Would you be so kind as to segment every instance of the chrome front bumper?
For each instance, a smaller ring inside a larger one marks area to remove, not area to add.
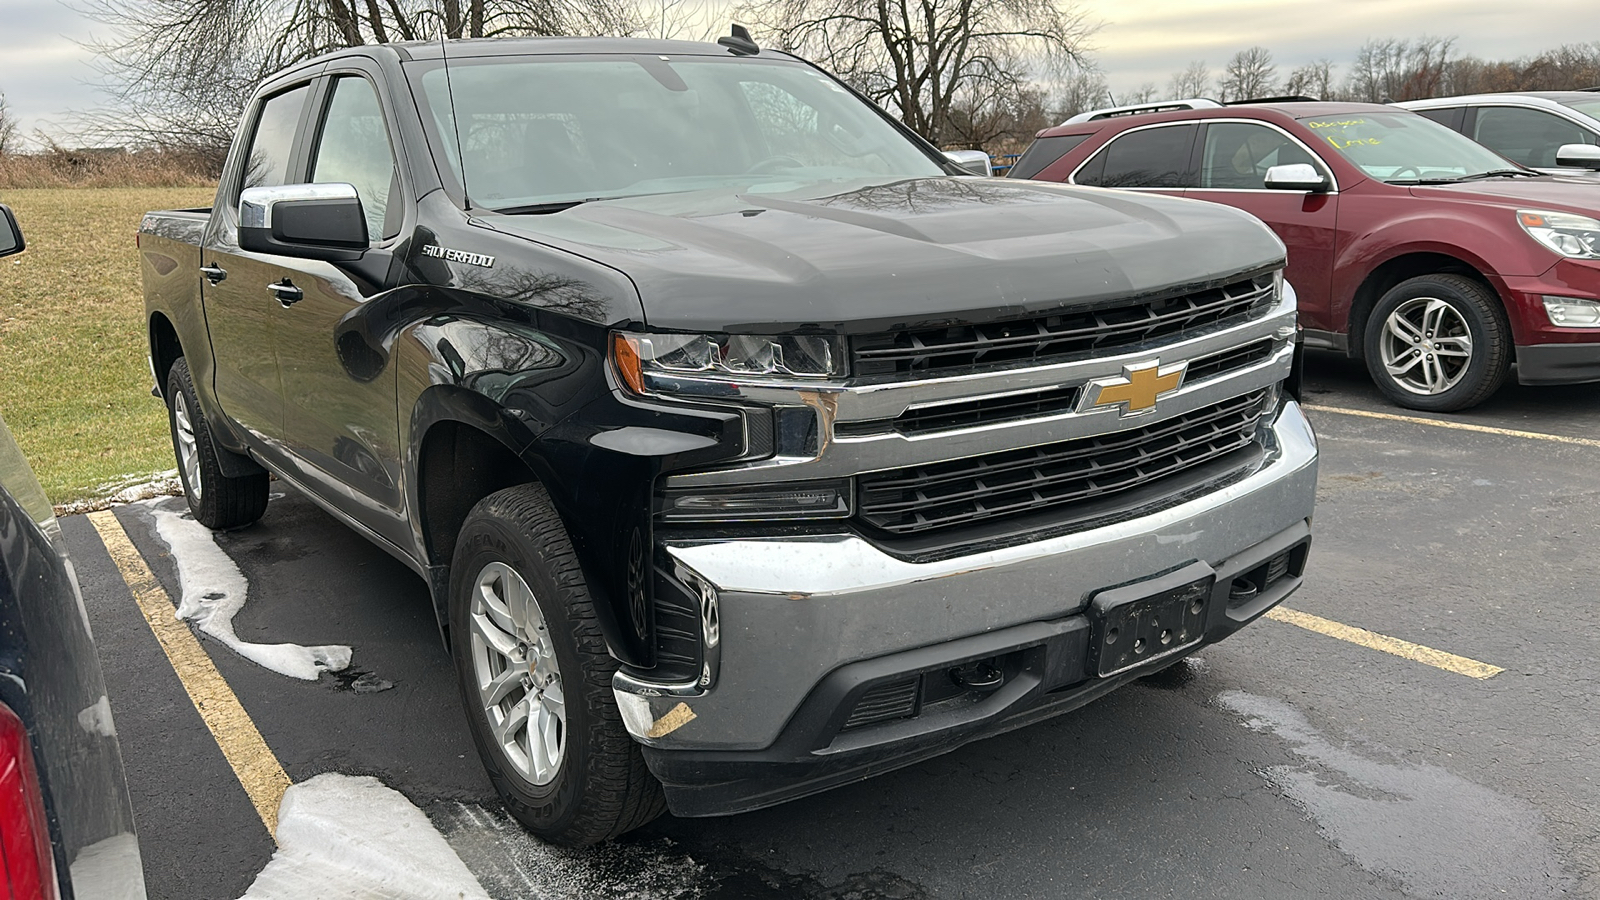
[[[1219,490],[1156,513],[1073,534],[931,562],[916,563],[892,556],[855,534],[666,543],[663,548],[680,571],[692,572],[715,611],[719,672],[710,686],[653,684],[619,672],[613,690],[631,734],[644,745],[662,750],[711,751],[761,750],[774,742],[811,691],[832,671],[849,663],[1031,623],[1058,620],[1082,611],[1094,592],[1147,578],[1198,561],[1215,565],[1309,520],[1313,510],[1317,468],[1316,439],[1297,402],[1286,401],[1270,426],[1276,446],[1269,460],[1253,474]]]

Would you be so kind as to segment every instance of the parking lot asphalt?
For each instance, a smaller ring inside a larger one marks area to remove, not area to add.
[[[424,811],[492,897],[967,898],[1600,897],[1600,612],[1599,514],[1600,386],[1508,389],[1467,414],[1417,417],[1385,404],[1351,362],[1315,355],[1308,366],[1309,403],[1324,455],[1308,581],[1287,607],[1363,631],[1350,641],[1265,619],[1162,676],[1133,685],[1069,714],[876,779],[760,812],[722,819],[663,819],[607,848],[583,852],[546,849],[507,822],[477,761],[422,580],[295,494],[275,498],[260,524],[216,539],[249,581],[249,601],[234,623],[242,639],[353,646],[350,672],[301,682],[258,667],[206,637],[200,643],[293,783],[327,772],[375,776]],[[241,896],[273,854],[274,842],[157,640],[92,523],[82,516],[62,520],[101,651],[129,775],[152,898],[208,900]],[[132,505],[115,516],[167,593],[180,596],[173,561],[145,506]],[[1367,631],[1504,669],[1480,679],[1393,653]]]

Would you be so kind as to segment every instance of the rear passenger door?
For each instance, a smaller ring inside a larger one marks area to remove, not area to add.
[[[1140,127],[1118,134],[1074,172],[1070,180],[1077,184],[1152,191],[1181,197],[1186,186],[1192,183],[1193,175],[1190,162],[1198,124],[1181,122]]]
[[[202,295],[215,364],[213,388],[224,415],[247,432],[257,449],[280,460],[283,425],[283,397],[276,356],[282,309],[267,286],[286,276],[288,259],[243,251],[238,245],[238,196],[244,188],[277,186],[297,182],[303,161],[302,135],[311,93],[311,83],[301,83],[266,97],[257,109],[242,151],[224,176],[230,186],[214,209],[202,251]]]
[[[1197,185],[1184,193],[1188,197],[1226,204],[1249,212],[1270,226],[1288,248],[1288,264],[1285,275],[1299,297],[1302,322],[1311,329],[1331,330],[1331,286],[1334,258],[1338,194],[1266,189],[1265,173],[1276,165],[1308,164],[1319,170],[1333,185],[1333,171],[1305,145],[1285,131],[1264,122],[1239,120],[1212,120],[1205,123],[1199,141]]]
[[[366,321],[365,308],[389,286],[357,279],[350,267],[314,260],[284,259],[283,264],[299,299],[287,306],[280,305],[278,357],[284,396],[285,439],[297,476],[321,497],[399,546],[408,546],[410,531],[405,517],[396,406],[396,373],[383,346],[383,324]],[[367,256],[378,258],[399,239],[407,203],[387,116],[372,73],[359,70],[330,72],[319,86],[309,124],[306,173],[309,182],[353,184],[362,202],[371,246]]]

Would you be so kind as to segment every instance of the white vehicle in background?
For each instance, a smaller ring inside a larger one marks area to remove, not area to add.
[[[1546,173],[1600,178],[1600,88],[1581,91],[1562,91],[1482,94],[1401,102],[1394,105],[1416,112],[1457,131],[1517,163]]]

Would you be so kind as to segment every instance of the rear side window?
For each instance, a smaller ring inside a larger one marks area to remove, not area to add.
[[[1461,131],[1464,107],[1448,107],[1444,108],[1418,109],[1413,111],[1421,115],[1456,131]]]
[[[1198,125],[1190,124],[1156,127],[1130,132],[1116,138],[1098,153],[1077,175],[1076,183],[1110,187],[1180,188],[1190,186],[1193,180],[1188,170],[1190,154]]]
[[[242,188],[279,186],[287,183],[297,129],[309,91],[309,85],[303,85],[267,99],[257,120],[246,159]]]
[[[1092,134],[1074,134],[1072,135],[1049,136],[1036,139],[1006,173],[1008,178],[1031,178],[1088,139]]]
[[[1524,166],[1549,168],[1556,167],[1556,151],[1562,144],[1594,143],[1595,139],[1577,125],[1553,114],[1537,110],[1514,107],[1489,106],[1478,108],[1472,137],[1483,145]]]

